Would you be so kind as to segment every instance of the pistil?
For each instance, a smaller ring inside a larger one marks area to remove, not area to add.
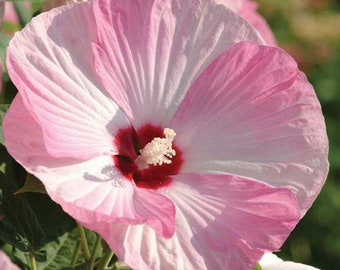
[[[165,128],[163,132],[165,137],[166,138],[155,137],[150,143],[146,144],[144,148],[140,150],[140,154],[135,161],[135,163],[138,167],[139,170],[147,169],[150,165],[154,165],[171,164],[171,160],[176,154],[175,150],[172,147],[172,142],[176,134],[173,130],[169,128]]]

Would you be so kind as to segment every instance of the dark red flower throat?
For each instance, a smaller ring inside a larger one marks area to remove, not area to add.
[[[142,149],[155,138],[164,138],[163,128],[148,124],[136,130],[132,127],[120,130],[114,139],[114,143],[117,147],[118,151],[118,155],[113,156],[113,158],[115,165],[120,171],[125,178],[131,181],[134,181],[137,186],[142,188],[155,189],[170,185],[172,180],[171,176],[178,174],[183,163],[182,152],[172,143],[172,149],[174,149],[176,153],[171,159],[171,163],[169,164],[164,163],[160,165],[154,165],[150,164],[146,168],[140,169],[136,163],[136,159],[139,157],[141,149]]]

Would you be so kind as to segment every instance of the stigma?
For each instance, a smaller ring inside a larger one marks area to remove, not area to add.
[[[140,154],[135,161],[135,163],[138,167],[139,170],[147,169],[150,165],[154,165],[171,164],[171,160],[176,154],[175,150],[172,147],[172,142],[176,134],[174,130],[169,128],[164,128],[163,132],[165,137],[164,138],[156,137],[150,142],[146,144],[144,148],[140,150]]]

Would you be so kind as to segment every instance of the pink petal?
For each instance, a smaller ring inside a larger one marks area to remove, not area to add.
[[[44,138],[47,150],[50,154],[56,157],[73,157],[79,159],[86,159],[105,153],[110,153],[115,151],[112,141],[112,136],[121,127],[130,125],[124,115],[102,89],[98,82],[92,62],[90,43],[94,40],[96,32],[93,16],[89,5],[85,3],[76,5],[71,9],[67,7],[56,9],[48,13],[44,13],[32,20],[23,31],[17,33],[10,43],[7,53],[7,65],[9,74],[22,96],[26,108],[33,117],[42,128]]]
[[[30,171],[33,170],[41,164],[46,167],[61,166],[74,163],[72,159],[57,159],[51,156],[47,153],[41,128],[26,109],[23,103],[22,97],[19,93],[14,99],[9,109],[5,115],[3,121],[3,135],[6,148],[10,154],[26,168]]]
[[[96,231],[100,230],[103,223],[110,223],[123,222],[126,224],[147,224],[154,229],[156,233],[163,237],[169,238],[173,235],[175,228],[175,208],[172,202],[164,196],[154,191],[140,189],[134,186],[132,182],[127,181],[123,176],[120,176],[116,168],[110,166],[109,160],[102,157],[70,166],[59,168],[55,168],[46,172],[37,172],[36,174],[47,186],[51,198],[62,206],[64,210],[79,222],[85,224],[91,224],[89,227]],[[53,183],[56,179],[62,179],[57,183]],[[109,170],[109,174],[104,172]]]
[[[19,24],[19,19],[15,9],[13,3],[9,1],[1,1],[5,3],[4,16],[4,20],[5,20],[11,23],[15,24]]]
[[[0,269],[7,270],[20,270],[20,268],[12,262],[5,252],[4,253],[1,249],[0,252]]]
[[[319,103],[311,86],[306,80],[305,76],[298,70],[295,61],[281,50],[273,47],[261,46],[248,43],[241,43],[234,46],[215,60],[191,87],[170,125],[176,132],[175,144],[183,151],[183,172],[217,173],[222,172],[254,178],[268,183],[275,186],[286,186],[291,188],[296,194],[302,214],[308,209],[320,190],[325,180],[328,170],[328,142],[324,122]]]
[[[214,0],[216,3],[221,4],[228,8],[232,10],[249,22],[262,36],[268,45],[276,45],[275,38],[270,28],[265,20],[261,15],[257,13],[257,3],[247,0]]]
[[[266,253],[262,258],[260,262],[260,264],[262,268],[262,270],[318,270],[318,269],[311,266],[298,263],[296,263],[288,261],[284,261],[275,255],[271,253]]]
[[[212,60],[234,43],[244,40],[251,40],[257,43],[263,42],[254,29],[247,24],[244,20],[222,6],[212,5],[205,0],[181,1],[140,0],[136,1],[116,0],[94,1],[95,14],[99,33],[99,42],[93,46],[97,71],[106,89],[137,127],[147,122],[156,125],[168,123],[193,80],[205,69]]]
[[[91,223],[94,227],[99,226],[104,222],[124,222],[130,224],[146,224],[155,229],[157,233],[165,237],[170,237],[174,231],[175,208],[172,202],[164,196],[155,192],[136,188],[133,183],[125,179],[114,166],[112,157],[106,155],[85,161],[53,157],[47,152],[41,128],[25,108],[20,94],[17,95],[4,119],[3,125],[5,142],[10,154],[24,166],[27,171],[37,176],[44,184],[50,197],[62,206],[65,211],[78,221],[84,223]]]
[[[257,3],[247,0],[243,0],[243,4],[239,10],[238,9],[238,14],[241,16],[253,25],[259,32],[262,36],[268,45],[276,45],[276,41],[274,35],[266,21],[261,15],[256,12],[257,8]]]
[[[107,241],[117,256],[134,269],[222,269],[247,270],[257,262],[265,251],[278,249],[282,244],[299,219],[299,213],[296,200],[292,192],[284,188],[272,188],[262,183],[248,179],[226,175],[202,175],[192,174],[175,177],[173,186],[163,192],[176,204],[176,230],[174,236],[168,240],[158,236],[146,226],[129,226],[122,224],[103,224],[99,231]]]
[[[127,182],[123,177],[119,177],[118,172],[112,168],[110,173],[114,174],[114,178],[103,178],[103,171],[106,161],[102,160],[102,170],[96,173],[89,170],[90,166],[95,167],[100,167],[96,160],[57,170],[56,169],[45,176],[45,181],[49,188],[54,189],[53,194],[49,193],[53,200],[59,203],[63,209],[79,222],[84,224],[95,231],[100,231],[103,223],[109,223],[114,224],[118,222],[122,222],[126,224],[146,224],[154,229],[155,233],[163,237],[168,238],[172,236],[175,230],[175,206],[168,198],[154,191],[140,189],[132,185],[132,182]],[[55,188],[52,185],[52,179],[64,178]],[[70,173],[75,170],[79,170],[79,174],[78,178]],[[72,201],[63,201],[69,197]]]

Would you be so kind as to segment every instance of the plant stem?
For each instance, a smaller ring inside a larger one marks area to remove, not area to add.
[[[93,269],[96,257],[97,252],[100,246],[102,238],[100,237],[102,236],[97,235],[97,238],[93,248],[91,256],[89,261],[89,265],[88,269],[91,270]]]
[[[106,269],[111,260],[111,259],[113,256],[113,252],[108,248],[105,253],[98,266],[97,270],[102,270]]]
[[[80,250],[82,246],[80,238],[77,242],[72,258],[71,262],[71,266],[72,268],[76,265],[77,261],[80,251]]]
[[[120,262],[118,261],[114,263],[110,269],[111,270],[133,270],[128,266],[122,266]]]
[[[37,267],[35,258],[33,253],[31,251],[29,254],[29,258],[30,262],[31,270],[37,270]]]
[[[84,227],[78,223],[77,224],[80,236],[81,242],[83,249],[86,261],[88,261],[90,258],[91,257],[89,249],[85,232]]]

